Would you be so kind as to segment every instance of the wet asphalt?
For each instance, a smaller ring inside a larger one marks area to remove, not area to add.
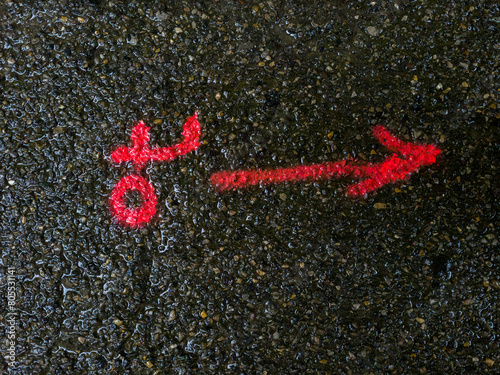
[[[7,374],[491,374],[500,373],[500,256],[498,243],[499,49],[499,6],[493,1],[330,1],[98,1],[5,1],[0,6],[0,296],[0,332],[9,331],[8,312],[16,311],[15,364],[8,364],[7,335],[1,335],[0,372]],[[347,198],[345,188],[356,181],[351,178],[272,185],[221,193],[210,185],[210,175],[224,170],[270,168],[352,159],[377,163],[390,154],[370,134],[374,124],[381,124],[405,141],[436,145],[442,151],[436,164],[422,168],[406,180],[384,186],[363,198]],[[111,163],[110,154],[118,145],[130,145],[130,129],[141,119],[151,126],[151,145],[169,146],[179,141],[183,122],[198,110],[202,133],[200,149],[167,163],[150,163],[142,173],[152,183],[158,196],[157,214],[145,228],[129,229],[113,221],[108,201],[114,185],[133,168]],[[16,277],[15,309],[8,310],[8,270]]]

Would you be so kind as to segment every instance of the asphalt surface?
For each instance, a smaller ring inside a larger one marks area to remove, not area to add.
[[[500,373],[500,254],[498,249],[499,79],[499,6],[493,1],[438,2],[434,1],[206,1],[190,2],[118,1],[4,1],[0,6],[0,278],[1,374],[435,374]],[[347,159],[378,162],[390,154],[370,134],[374,124],[381,124],[405,141],[436,145],[442,151],[437,162],[414,173],[410,179],[387,185],[365,197],[353,199],[345,195],[352,178],[279,184],[221,193],[209,184],[211,174],[225,170],[282,167]],[[110,154],[118,145],[130,145],[130,128],[142,119],[151,127],[151,144],[165,146],[179,142],[183,122],[198,110],[202,133],[200,149],[167,163],[152,163],[142,172],[158,193],[158,212],[147,226],[133,230],[113,221],[108,200],[115,184],[134,169],[111,163]],[[9,274],[15,278],[15,297],[10,293]],[[8,359],[10,345],[15,348],[13,361]]]

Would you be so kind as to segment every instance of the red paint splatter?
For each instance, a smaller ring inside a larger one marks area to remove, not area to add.
[[[184,123],[182,134],[184,138],[182,142],[173,146],[167,147],[150,147],[150,128],[145,125],[143,121],[134,126],[131,133],[132,147],[122,146],[118,147],[111,155],[111,160],[115,163],[131,162],[138,174],[143,169],[147,162],[153,162],[170,161],[179,156],[181,156],[197,149],[200,145],[199,139],[201,132],[200,124],[197,119],[198,114],[196,113]],[[114,218],[123,224],[133,227],[139,227],[145,225],[155,215],[156,211],[157,197],[153,186],[144,178],[137,174],[123,177],[114,188],[110,198],[111,211]],[[128,190],[140,192],[142,203],[141,207],[130,208],[126,207],[125,196]]]
[[[350,176],[356,178],[367,178],[362,181],[347,188],[349,196],[362,196],[388,183],[403,179],[422,166],[434,164],[441,151],[432,145],[420,145],[404,142],[390,134],[387,129],[379,125],[373,128],[373,133],[380,143],[392,151],[398,152],[388,157],[382,162],[377,164],[354,161],[343,161],[309,165],[301,165],[293,167],[270,170],[251,170],[225,171],[213,174],[210,181],[218,190],[223,191],[233,189],[244,188],[254,185],[264,185],[281,182],[292,181],[312,181],[337,177]]]

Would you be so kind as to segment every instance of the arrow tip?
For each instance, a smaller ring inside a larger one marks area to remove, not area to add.
[[[348,195],[353,196],[362,196],[381,187],[386,184],[401,180],[406,178],[421,167],[434,164],[442,151],[433,145],[420,145],[403,141],[392,135],[384,126],[378,125],[373,128],[373,133],[380,143],[390,150],[398,153],[401,155],[394,154],[386,159],[375,167],[367,171],[366,176],[368,178],[356,184],[350,186],[348,190]]]

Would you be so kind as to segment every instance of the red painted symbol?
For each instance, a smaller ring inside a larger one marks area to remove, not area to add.
[[[182,135],[184,139],[181,143],[168,147],[156,147],[150,148],[149,144],[150,138],[150,128],[145,125],[142,121],[133,127],[131,135],[132,147],[120,146],[111,155],[111,160],[115,163],[131,162],[135,169],[136,174],[125,176],[117,183],[112,192],[110,199],[111,212],[116,220],[126,225],[133,227],[139,227],[145,224],[155,215],[156,211],[157,197],[154,188],[151,183],[139,174],[147,162],[154,161],[154,162],[169,161],[195,150],[200,146],[199,139],[201,130],[200,125],[197,119],[198,114],[196,113],[184,123]],[[142,205],[139,207],[128,208],[125,200],[127,191],[137,191],[141,194]]]
[[[348,187],[348,196],[362,196],[381,187],[386,184],[406,178],[420,167],[433,164],[441,151],[433,145],[419,145],[405,142],[391,135],[385,127],[378,125],[373,128],[373,133],[379,142],[394,153],[377,164],[343,160],[338,162],[330,162],[322,164],[305,165],[269,170],[248,170],[226,171],[216,173],[211,176],[211,183],[220,191],[243,188],[255,185],[262,185],[290,181],[312,181],[337,177],[350,176],[356,178],[365,178],[360,182]]]

